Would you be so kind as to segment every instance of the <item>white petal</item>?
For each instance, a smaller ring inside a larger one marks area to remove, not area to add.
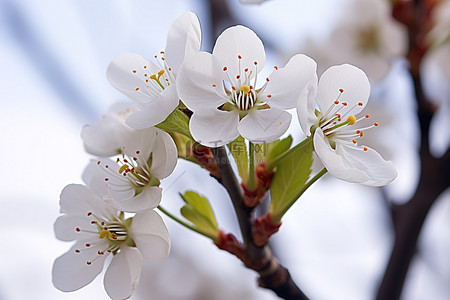
[[[117,215],[118,213],[90,190],[89,188],[83,185],[77,184],[71,184],[66,186],[61,193],[60,200],[61,212],[70,215],[75,216],[86,217],[88,212],[92,211],[102,215]]]
[[[157,135],[153,146],[152,153],[152,158],[151,174],[159,179],[165,178],[172,173],[177,163],[178,154],[175,142],[173,140],[170,135],[162,130],[157,129]]]
[[[361,183],[371,186],[383,186],[394,180],[397,176],[397,171],[392,162],[384,160],[379,153],[367,146],[367,151],[362,150],[361,148],[347,147],[337,144],[337,151],[347,162],[347,164],[365,173],[369,179]]]
[[[70,241],[83,239],[94,238],[99,235],[91,232],[93,231],[97,231],[96,225],[91,224],[91,219],[87,218],[87,215],[83,216],[75,216],[63,215],[58,217],[54,224],[55,237],[63,241]],[[78,232],[77,228],[80,229]]]
[[[184,60],[194,54],[199,52],[201,43],[201,30],[199,21],[196,15],[190,11],[186,11],[178,18],[174,21],[168,33],[165,51],[165,59],[175,74],[178,72],[179,68]]]
[[[225,92],[223,86],[223,80],[225,79],[225,75],[216,58],[210,54],[205,52],[201,52],[192,56],[184,62],[177,76],[177,82],[176,84],[180,98],[190,110],[195,111],[206,109],[214,109],[228,101],[228,97]]]
[[[263,43],[255,33],[250,29],[246,27],[238,25],[227,29],[218,37],[213,50],[213,55],[217,57],[223,65],[219,67],[224,68],[222,67],[226,66],[231,77],[235,77],[237,74],[242,76],[245,74],[244,69],[247,68],[253,71],[250,78],[254,77],[256,68],[254,62],[257,62],[257,71],[259,72],[264,66],[266,58]],[[237,58],[240,54],[241,59]]]
[[[308,136],[311,134],[310,129],[311,125],[317,122],[317,118],[315,115],[316,102],[317,84],[317,76],[314,82],[301,92],[297,104],[297,114],[300,125],[304,133]]]
[[[279,70],[274,70],[269,77],[270,81],[267,86],[262,95],[262,100],[268,103],[272,107],[283,109],[291,109],[295,107],[299,98],[299,96],[304,90],[308,90],[312,86],[317,86],[317,75],[316,73],[317,65],[315,61],[306,55],[298,54],[291,58],[284,68],[280,68]],[[267,99],[266,95],[271,95],[271,97]]]
[[[140,277],[143,264],[143,258],[138,249],[127,247],[123,247],[118,254],[114,256],[105,274],[104,281],[105,290],[111,299],[128,299],[133,293],[139,282]]]
[[[238,128],[240,135],[254,143],[269,143],[279,138],[283,134],[284,134],[289,127],[291,119],[291,114],[283,110],[275,108],[270,109],[252,110],[239,123]]]
[[[106,241],[103,242],[97,245],[93,245],[87,248],[85,245],[86,241],[81,241],[76,244],[66,253],[55,260],[52,272],[52,280],[55,287],[62,291],[67,292],[74,291],[88,284],[102,271],[105,258],[107,255],[106,249],[108,246]],[[98,255],[98,251],[104,251],[106,255]],[[74,252],[77,249],[81,251],[78,253]],[[88,266],[88,261],[92,263]]]
[[[370,179],[364,172],[348,164],[348,162],[345,158],[338,154],[336,152],[329,144],[327,139],[325,138],[321,129],[317,128],[314,135],[313,139],[315,151],[329,173],[338,178],[345,181],[353,182],[362,183]]]
[[[130,229],[137,247],[145,259],[153,263],[160,263],[166,259],[170,251],[170,238],[166,227],[162,219],[159,214],[152,210],[149,210],[141,213],[137,213],[133,219]]]
[[[145,91],[147,84],[144,79],[144,74],[149,74],[147,75],[156,74],[160,69],[160,68],[140,55],[132,53],[123,53],[114,58],[108,67],[106,74],[108,80],[112,86],[132,99],[144,104],[149,102],[153,99],[141,91]],[[138,92],[135,88],[139,88]],[[136,73],[133,72],[134,69]]]
[[[239,116],[238,111],[233,111],[229,112],[225,111],[220,111],[214,108],[214,110],[202,112],[203,111],[195,112],[192,116],[190,122],[190,130],[194,139],[201,144],[210,147],[218,147],[226,144],[234,140],[239,134],[238,130]]]
[[[107,198],[104,200],[112,205],[117,206],[121,210],[127,212],[137,212],[155,208],[160,203],[162,195],[162,189],[158,187],[154,186],[145,186],[140,193],[129,198]]]
[[[142,109],[135,112],[128,117],[126,121],[126,124],[135,129],[142,129],[151,127],[156,125],[160,123],[165,120],[170,113],[178,106],[179,100],[178,94],[175,85],[171,85],[163,90],[160,94],[152,98],[150,102],[146,103]]]
[[[344,64],[345,65],[333,66],[324,72],[319,81],[317,96],[317,102],[322,113],[325,113],[335,100],[339,99],[340,103],[346,102],[348,105],[339,112],[343,115],[352,108],[351,112],[354,116],[361,111],[367,102],[370,92],[370,85],[367,77],[362,70],[352,65]],[[358,105],[359,102],[363,103],[363,107]],[[344,92],[340,95],[340,89]]]
[[[121,145],[127,138],[132,129],[127,126],[121,118],[134,110],[130,103],[119,102],[115,104],[109,109],[108,113],[101,117],[97,122],[92,125],[87,125],[83,127],[81,134],[86,151],[94,155],[103,156],[112,156],[119,153]]]

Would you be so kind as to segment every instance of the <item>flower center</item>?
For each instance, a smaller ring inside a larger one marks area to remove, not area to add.
[[[98,216],[91,212],[87,212],[86,216],[90,219],[90,223],[93,228],[82,229],[79,227],[74,228],[76,232],[92,233],[92,240],[85,243],[83,248],[75,249],[75,253],[80,253],[94,247],[99,249],[93,257],[86,261],[86,264],[90,266],[94,261],[108,253],[117,253],[123,245],[135,247],[135,243],[129,234],[129,229],[132,219],[124,219],[123,211],[119,216],[112,216],[109,218],[102,216]],[[101,241],[106,239],[108,243],[106,244]]]
[[[229,98],[228,102],[218,109],[230,111],[237,108],[242,114],[242,116],[246,115],[252,108],[262,109],[269,105],[260,99],[259,95],[265,90],[267,85],[270,80],[267,77],[265,84],[259,89],[255,89],[257,81],[258,65],[257,61],[253,61],[254,69],[250,71],[248,67],[241,67],[242,56],[238,54],[238,74],[230,74],[230,71],[226,65],[222,69],[226,76],[227,80],[223,82],[223,87]],[[213,88],[217,88],[217,84],[212,84]],[[255,77],[252,77],[253,73]]]
[[[325,114],[315,111],[318,118],[318,122],[315,127],[315,128],[320,127],[325,136],[334,150],[337,142],[347,146],[357,147],[357,139],[362,138],[364,134],[364,131],[379,125],[377,122],[365,127],[356,128],[353,126],[363,120],[370,118],[370,115],[367,114],[359,118],[350,113],[357,107],[362,107],[365,103],[359,102],[352,107],[350,107],[342,116],[339,112],[343,109],[348,107],[348,103],[338,101],[344,91],[343,89],[339,89],[339,95],[329,108]],[[362,147],[362,148],[365,152],[369,149],[366,147]],[[312,130],[316,130],[313,126]]]
[[[135,88],[135,91],[149,97],[154,97],[158,95],[166,88],[171,85],[175,83],[175,77],[171,68],[167,64],[165,60],[164,56],[159,57],[155,54],[155,59],[158,64],[153,66],[153,69],[159,67],[159,71],[155,70],[151,71],[149,66],[145,65],[139,68],[133,69],[132,72],[138,77],[139,86]],[[164,55],[164,51],[161,51],[160,54]]]

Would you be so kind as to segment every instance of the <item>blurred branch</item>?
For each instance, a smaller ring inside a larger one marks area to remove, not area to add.
[[[218,242],[218,247],[231,253],[238,257],[247,267],[255,271],[259,274],[259,286],[272,290],[280,297],[286,299],[308,299],[294,282],[291,277],[289,271],[280,264],[274,256],[269,245],[259,247],[254,244],[252,229],[253,210],[243,205],[243,191],[232,169],[224,147],[220,147],[212,149],[217,164],[221,173],[221,178],[220,182],[229,194],[238,219],[243,239],[243,243],[241,246],[231,235],[223,236],[222,244]]]
[[[417,104],[417,116],[421,134],[419,151],[421,171],[417,188],[412,198],[406,204],[393,206],[395,240],[390,259],[377,294],[377,300],[394,300],[400,298],[405,280],[411,261],[415,254],[418,238],[429,211],[438,196],[450,186],[450,152],[439,158],[433,157],[430,152],[429,145],[429,135],[430,123],[434,113],[434,109],[423,90],[420,69],[423,56],[427,48],[424,39],[425,22],[427,21],[427,11],[422,5],[422,1],[415,0],[411,11],[414,13],[413,24],[408,24],[409,36],[409,52],[407,56],[410,66],[410,72]]]

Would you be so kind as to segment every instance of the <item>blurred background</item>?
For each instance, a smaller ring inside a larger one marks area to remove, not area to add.
[[[59,214],[59,193],[68,183],[81,183],[81,175],[90,158],[84,151],[80,133],[83,125],[95,122],[110,105],[126,98],[108,84],[104,73],[109,63],[119,53],[134,52],[150,58],[163,49],[171,22],[186,10],[194,11],[199,17],[203,33],[202,50],[210,51],[218,34],[229,25],[242,24],[254,30],[263,41],[267,56],[266,70],[270,71],[273,65],[283,66],[295,53],[305,53],[317,60],[319,74],[332,65],[347,62],[359,66],[367,73],[372,85],[372,94],[368,110],[381,125],[364,138],[397,166],[400,176],[384,189],[370,188],[337,180],[327,175],[310,189],[286,215],[279,233],[274,236],[272,246],[279,259],[290,271],[294,280],[311,299],[374,299],[385,270],[394,240],[390,207],[404,204],[413,196],[419,177],[419,126],[416,119],[416,102],[405,56],[408,46],[406,29],[392,18],[391,0],[271,0],[258,4],[245,4],[237,0],[170,0],[166,1],[74,0],[0,0],[0,156],[6,159],[0,169],[0,226],[3,230],[0,245],[0,300],[42,299],[107,299],[100,275],[93,283],[74,293],[62,293],[51,285],[51,271],[53,260],[68,250],[71,245],[54,239],[53,223]],[[277,299],[274,293],[257,287],[257,274],[247,269],[233,256],[216,248],[210,241],[166,219],[172,239],[172,251],[166,262],[158,266],[146,264],[138,288],[131,299]],[[425,222],[402,294],[402,299],[450,299],[450,195],[448,191],[436,200]],[[450,138],[450,48],[447,41],[450,29],[449,1],[442,1],[430,16],[436,26],[429,38],[439,42],[439,47],[425,55],[421,71],[425,90],[436,111],[430,130],[431,153],[439,158],[447,151]],[[224,190],[203,170],[182,160],[172,175],[162,182],[165,189],[162,203],[174,211],[182,205],[177,193],[189,189],[198,191],[210,200],[221,228],[237,234],[238,230],[231,205]],[[303,137],[295,115],[289,132],[298,143]]]

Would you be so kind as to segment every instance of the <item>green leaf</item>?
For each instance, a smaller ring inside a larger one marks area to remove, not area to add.
[[[166,131],[170,131],[177,132],[183,134],[188,137],[192,138],[189,128],[189,117],[179,109],[177,107],[164,121],[154,127],[156,127]]]
[[[242,136],[239,136],[232,142],[227,145],[237,165],[238,171],[239,174],[243,182],[247,182],[248,176],[248,157],[247,148],[245,140]]]
[[[267,158],[266,160],[268,164],[272,162],[278,157],[288,150],[289,149],[291,145],[293,140],[291,135],[289,135],[289,136],[281,140],[277,140],[273,142],[268,144],[268,153]]]
[[[188,220],[194,224],[199,230],[204,232],[212,236],[216,236],[218,233],[218,226],[213,212],[207,199],[192,191],[188,191],[180,195],[186,204],[182,207],[180,211],[183,216]]]
[[[274,219],[279,221],[288,208],[297,200],[304,191],[305,184],[311,172],[313,147],[312,140],[310,137],[303,142],[291,149],[277,162],[276,169],[270,188],[271,198],[270,211]]]

